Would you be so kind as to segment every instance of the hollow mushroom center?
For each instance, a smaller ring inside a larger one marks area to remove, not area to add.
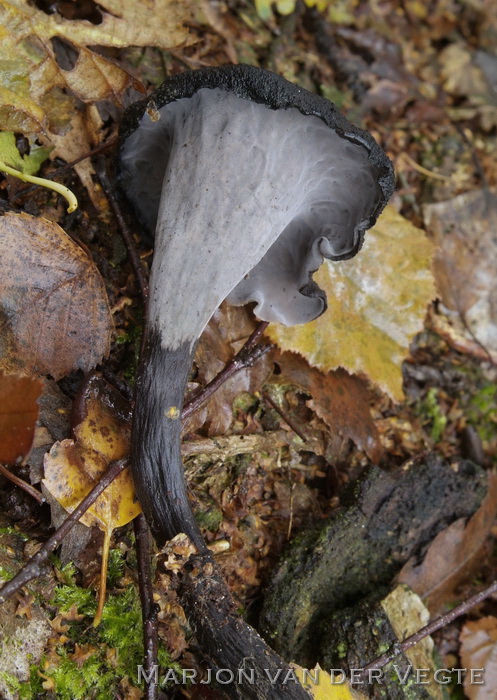
[[[234,303],[257,302],[255,313],[260,319],[292,324],[316,318],[326,307],[325,297],[310,279],[325,257],[343,259],[357,252],[370,215],[382,200],[377,168],[369,161],[367,148],[342,137],[315,115],[305,115],[295,108],[275,110],[219,88],[198,90],[192,97],[180,99],[143,116],[139,127],[128,139],[122,156],[124,188],[150,226],[156,225],[156,243],[150,285],[150,325],[160,331],[164,342],[170,350],[197,339],[217,307],[226,297]]]

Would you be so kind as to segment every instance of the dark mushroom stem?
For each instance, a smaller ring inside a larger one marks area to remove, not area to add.
[[[132,456],[137,493],[151,529],[160,547],[179,533],[186,533],[200,552],[205,552],[206,548],[189,503],[180,450],[181,416],[186,385],[194,357],[195,345],[184,343],[174,351],[161,347],[161,338],[156,330],[150,330],[147,335],[136,382],[136,405],[140,409],[135,411],[133,429]]]

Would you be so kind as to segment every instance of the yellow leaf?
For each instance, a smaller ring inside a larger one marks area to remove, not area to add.
[[[99,481],[111,462],[121,459],[129,452],[129,424],[113,409],[101,382],[95,378],[90,385],[85,402],[86,416],[75,430],[76,440],[65,440],[55,443],[44,459],[45,474],[44,485],[56,499],[68,512],[72,512]],[[94,621],[95,625],[99,623],[104,603],[108,555],[111,535],[113,530],[128,523],[140,513],[141,509],[136,497],[130,472],[127,468],[106,489],[79,520],[88,526],[97,525],[104,533],[104,538],[98,609]]]
[[[296,664],[291,664],[299,681],[305,689],[309,691],[313,700],[366,700],[366,697],[361,693],[352,689],[347,681],[343,682],[333,681],[330,675],[318,665],[313,670],[304,669]]]
[[[269,325],[268,336],[283,349],[301,353],[310,364],[326,372],[341,366],[354,373],[365,374],[383,390],[396,400],[403,400],[401,365],[407,354],[410,341],[422,328],[427,305],[436,295],[431,269],[432,245],[423,232],[395,211],[393,207],[388,206],[373,229],[366,234],[364,247],[353,260],[334,262],[326,261],[315,275],[315,280],[327,293],[329,308],[320,318],[306,325],[289,328],[276,324]]]
[[[126,87],[136,83],[131,76],[113,62],[85,47],[94,45],[114,47],[137,46],[155,46],[166,49],[192,41],[187,24],[192,12],[190,3],[173,0],[151,0],[145,3],[123,2],[119,0],[103,0],[98,4],[109,12],[102,12],[102,22],[97,25],[85,20],[67,20],[57,13],[47,14],[25,0],[0,0],[0,16],[2,48],[2,68],[1,87],[10,90],[24,102],[21,106],[41,129],[42,121],[39,109],[42,97],[56,85],[64,89],[70,88],[76,97],[85,102],[119,96]],[[60,66],[51,41],[55,37],[67,40],[76,52],[77,58],[74,66]],[[20,124],[11,124],[5,127],[2,123],[0,127],[18,131]],[[16,101],[11,98],[7,100],[7,105],[17,107]],[[29,104],[29,97],[36,103],[34,107]],[[64,101],[67,97],[61,93],[59,98]],[[52,115],[46,113],[49,122]],[[54,102],[52,109],[57,110]]]
[[[193,0],[149,0],[142,2],[115,0],[102,0],[98,6],[103,19],[98,25],[86,20],[66,19],[57,13],[47,14],[27,0],[0,0],[0,40],[2,47],[0,79],[0,130],[39,134],[47,145],[54,148],[52,156],[65,157],[70,147],[64,142],[69,138],[72,146],[74,140],[71,135],[75,115],[81,114],[81,102],[88,105],[107,98],[119,103],[122,95],[130,86],[144,92],[140,82],[117,64],[89,48],[93,46],[117,47],[136,46],[156,46],[162,49],[169,49],[196,41],[188,26],[192,16]],[[91,150],[86,143],[73,158],[78,158]],[[86,183],[94,203],[96,197],[88,177]],[[60,55],[60,48],[68,50],[72,60]]]

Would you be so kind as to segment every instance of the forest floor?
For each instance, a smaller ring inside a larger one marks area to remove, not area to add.
[[[89,0],[79,3],[38,1],[31,11],[64,18],[66,30],[57,37],[32,29],[64,72],[92,54],[119,68],[119,74],[108,73],[98,100],[79,93],[77,83],[45,88],[41,103],[51,124],[45,130],[34,129],[34,108],[11,126],[21,156],[39,143],[55,149],[38,174],[60,181],[76,193],[80,209],[68,215],[64,202],[47,189],[29,186],[8,175],[0,185],[4,210],[54,222],[89,252],[104,281],[114,324],[109,352],[91,376],[81,370],[43,372],[56,378],[45,379],[33,452],[11,470],[28,483],[41,483],[44,455],[56,441],[69,439],[84,413],[122,436],[119,449],[126,453],[130,427],[130,402],[139,352],[144,306],[120,228],[95,169],[113,179],[115,143],[122,108],[169,77],[185,70],[243,62],[271,70],[306,89],[332,100],[352,122],[371,132],[395,165],[397,187],[391,201],[383,274],[373,294],[363,290],[365,304],[393,306],[419,283],[421,300],[412,313],[397,309],[377,328],[365,316],[346,349],[347,332],[324,362],[316,363],[311,336],[290,340],[270,331],[271,347],[257,362],[234,375],[185,423],[183,451],[195,512],[238,605],[248,621],[257,627],[265,590],[289,541],[339,511],[344,490],[372,461],[389,473],[412,460],[433,453],[454,466],[469,458],[488,473],[488,495],[469,525],[448,523],[399,576],[421,596],[433,618],[491,584],[497,572],[497,489],[493,473],[497,460],[497,235],[497,53],[497,5],[487,0],[374,0],[323,1],[318,9],[288,2],[288,15],[250,1],[184,3],[187,37],[161,47],[152,23],[125,28],[121,45],[91,50],[100,41],[83,37],[71,22],[102,23],[102,8]],[[39,577],[7,603],[0,615],[0,697],[142,698],[135,671],[142,649],[133,526],[112,522],[106,605],[100,627],[92,627],[100,570],[103,533],[97,526],[78,525]],[[486,687],[451,684],[451,697],[491,698],[497,683],[497,598],[490,598],[434,635],[440,668],[486,667]],[[0,475],[0,572],[8,579],[41,545],[64,516],[46,482],[44,505]],[[201,339],[188,390],[194,392],[213,379],[257,326],[251,310],[222,305]],[[163,668],[202,670],[202,657],[171,583],[175,573],[158,568],[154,584],[159,611],[160,659]],[[388,336],[388,323],[401,323],[406,347],[386,343],[388,358],[375,363],[359,356],[378,333]],[[219,698],[217,689],[165,686],[169,698]],[[398,271],[428,241],[434,258],[431,268],[417,259],[405,280]],[[145,267],[153,256],[130,212],[125,213]],[[2,350],[1,370],[25,369],[12,350]],[[0,282],[1,317],[9,308],[5,282]],[[102,151],[73,168],[65,166],[93,149]],[[395,242],[395,227],[409,231]],[[325,318],[333,337],[333,317]],[[57,109],[64,128],[56,125]]]

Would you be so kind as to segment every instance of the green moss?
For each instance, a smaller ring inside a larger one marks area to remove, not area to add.
[[[119,694],[118,685],[122,678],[128,677],[132,684],[136,682],[138,665],[143,662],[142,618],[139,599],[135,586],[129,586],[125,590],[110,594],[104,607],[101,624],[95,629],[88,618],[93,616],[96,608],[95,594],[74,584],[75,567],[63,567],[68,583],[56,587],[52,601],[57,613],[67,612],[75,605],[78,613],[86,617],[81,621],[67,621],[71,629],[67,634],[70,639],[95,651],[86,658],[75,659],[73,641],[58,645],[51,654],[49,665],[43,658],[39,666],[32,666],[30,681],[22,684],[21,700],[30,700],[43,692],[43,679],[51,679],[55,687],[55,695],[60,700],[106,700]],[[182,672],[178,664],[173,664],[166,648],[160,643],[158,654],[162,669],[173,668],[177,674]],[[112,575],[116,578],[122,577],[123,560],[119,550],[112,550],[115,570]]]
[[[248,392],[240,392],[235,398],[232,405],[234,411],[241,411],[245,413],[255,409],[258,405],[259,401],[258,397]]]
[[[13,693],[20,690],[21,686],[21,682],[19,681],[17,677],[12,674],[5,671],[0,671],[0,679],[9,691]]]
[[[122,552],[118,549],[110,549],[107,576],[107,581],[109,588],[113,588],[118,585],[124,573],[124,566],[125,564]]]
[[[222,521],[223,517],[222,511],[217,508],[213,507],[202,511],[198,511],[195,513],[195,517],[200,527],[201,527],[214,533],[217,532]]]
[[[497,430],[497,385],[490,383],[480,388],[471,399],[468,408],[468,419],[478,432],[482,440],[490,440],[495,437]]]
[[[57,566],[58,572],[58,579],[64,584],[68,586],[75,586],[76,582],[77,568],[72,562],[69,562],[63,566],[61,565]]]
[[[29,539],[28,535],[19,531],[15,527],[11,526],[6,526],[8,527],[1,527],[0,530],[0,535],[6,534],[7,535],[14,535],[18,537],[24,542],[28,541]]]
[[[61,613],[67,613],[74,605],[79,613],[90,616],[95,613],[96,607],[96,602],[94,593],[90,589],[85,589],[75,585],[62,585],[56,587],[52,601],[57,607]]]
[[[15,571],[7,567],[0,564],[0,579],[4,582],[8,581],[14,577],[15,573]]]
[[[426,396],[420,405],[419,414],[425,419],[428,424],[431,424],[430,433],[433,440],[437,442],[441,439],[447,423],[447,418],[442,411],[438,401],[438,390],[434,387],[429,389]]]

